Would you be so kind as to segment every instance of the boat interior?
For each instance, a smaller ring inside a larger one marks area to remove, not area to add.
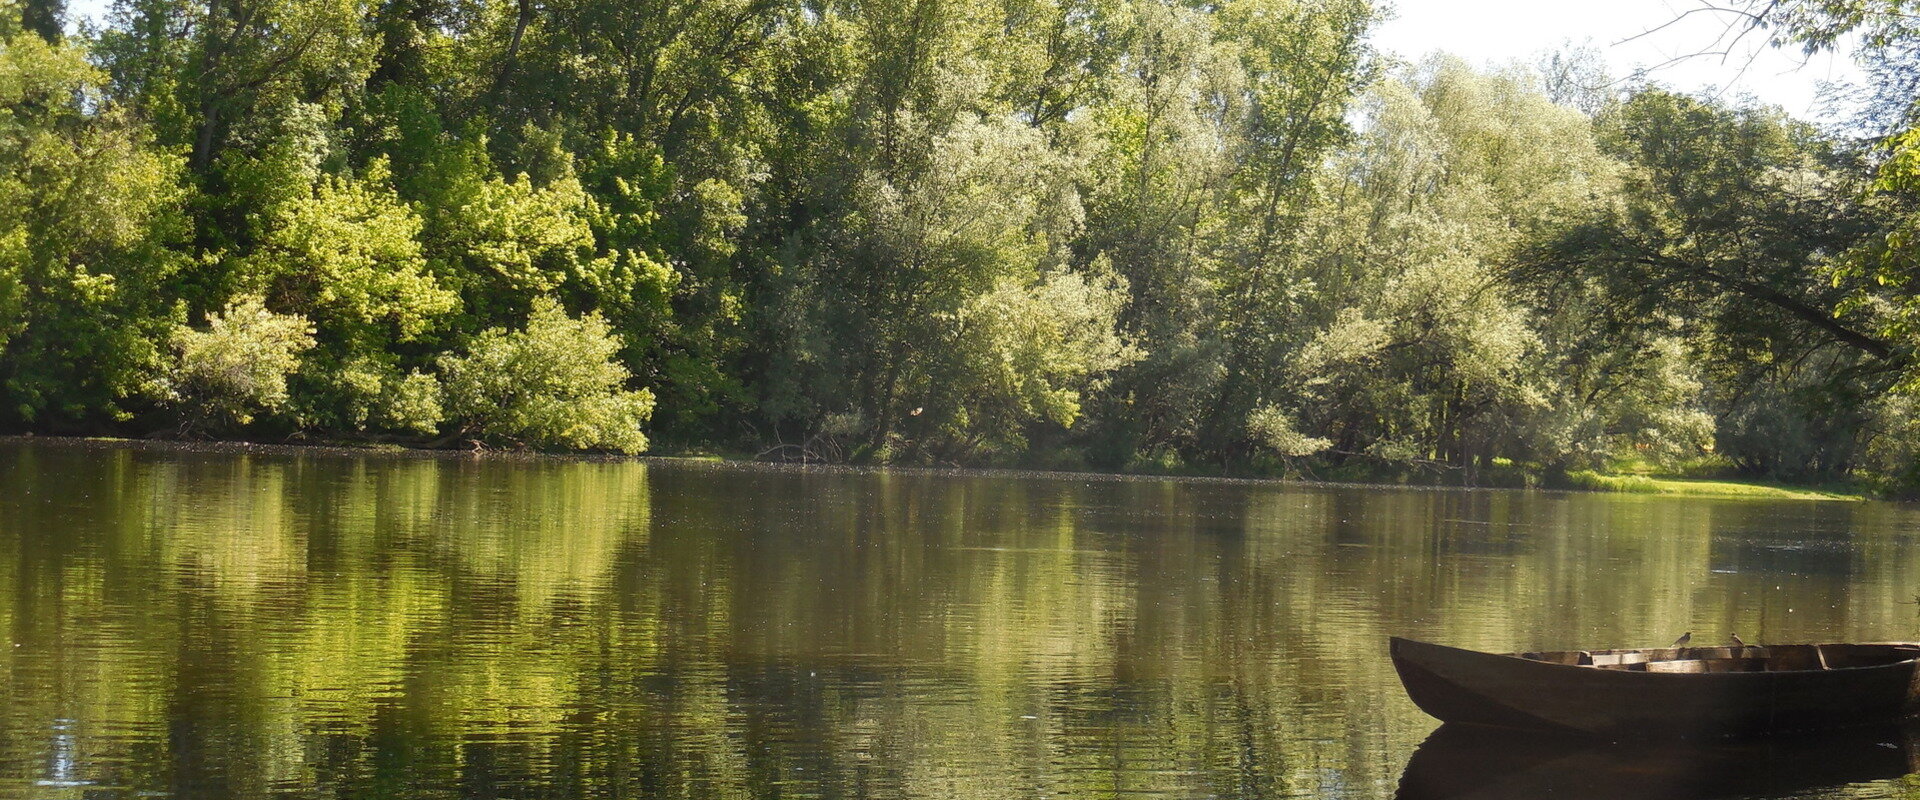
[[[1885,644],[1839,644],[1761,645],[1614,650],[1529,652],[1513,654],[1520,658],[1557,664],[1636,672],[1683,673],[1815,671],[1887,665],[1920,658],[1920,644],[1889,643]]]

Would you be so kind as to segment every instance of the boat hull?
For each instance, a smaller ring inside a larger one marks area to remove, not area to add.
[[[1889,723],[1920,713],[1914,660],[1836,669],[1693,673],[1637,672],[1568,665],[1393,638],[1391,658],[1412,701],[1424,711],[1444,722],[1525,730],[1543,730],[1620,740],[1635,738],[1734,738]]]

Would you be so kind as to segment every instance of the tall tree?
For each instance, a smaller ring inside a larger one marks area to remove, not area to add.
[[[153,147],[139,124],[102,94],[104,78],[74,47],[48,44],[34,34],[20,33],[0,42],[0,116],[6,123],[0,138],[0,386],[6,399],[0,419],[52,429],[78,429],[125,420],[139,408],[139,387],[162,355],[156,347],[173,323],[177,273],[187,264],[178,247],[184,228],[179,158]]]

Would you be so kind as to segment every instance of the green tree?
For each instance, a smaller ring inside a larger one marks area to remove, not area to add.
[[[1056,271],[1029,285],[1016,278],[1003,278],[989,291],[974,298],[955,316],[949,362],[934,367],[933,387],[949,387],[949,393],[928,392],[944,430],[943,455],[955,459],[1018,455],[1029,445],[1029,433],[1042,426],[1072,427],[1082,415],[1082,398],[1088,391],[1097,390],[1113,371],[1137,359],[1141,354],[1122,340],[1114,326],[1126,293],[1117,280]]]
[[[268,213],[270,220],[243,269],[242,289],[259,292],[280,306],[302,309],[331,340],[352,348],[380,347],[389,342],[406,342],[426,333],[458,306],[457,298],[430,274],[418,240],[422,224],[416,215],[391,193],[386,162],[376,160],[361,178],[322,176],[311,194],[290,199]]]
[[[189,166],[199,175],[215,171],[216,162],[235,140],[265,145],[255,126],[278,119],[278,110],[294,102],[316,100],[337,111],[350,88],[365,83],[372,48],[359,23],[365,12],[361,0],[119,0],[115,7],[116,23],[102,33],[97,50],[122,93],[137,97],[156,122],[162,142],[190,147]]]
[[[1325,462],[1344,470],[1429,468],[1456,480],[1475,481],[1497,455],[1556,458],[1558,453],[1528,453],[1544,441],[1528,434],[1539,427],[1554,379],[1539,369],[1557,360],[1543,337],[1541,313],[1509,289],[1507,266],[1525,245],[1575,222],[1613,191],[1616,168],[1599,150],[1587,118],[1540,95],[1526,72],[1481,73],[1444,57],[1377,88],[1368,99],[1365,136],[1336,158],[1334,175],[1301,235],[1289,273],[1303,291],[1293,305],[1307,339],[1287,352],[1286,383],[1264,400],[1259,426],[1246,429],[1285,456],[1290,432],[1328,442]],[[1291,408],[1298,419],[1283,426],[1273,409]]]
[[[1906,358],[1896,344],[1876,331],[1866,305],[1842,302],[1871,283],[1833,270],[1833,259],[1875,228],[1876,212],[1858,202],[1858,168],[1807,127],[1768,109],[1735,109],[1651,88],[1635,95],[1599,120],[1604,144],[1626,164],[1623,201],[1550,238],[1521,258],[1518,280],[1588,281],[1627,318],[1656,326],[1664,319],[1686,320],[1706,371],[1723,454],[1753,471],[1792,475],[1847,471],[1863,437],[1863,399],[1878,394]]]
[[[29,32],[39,36],[50,44],[58,44],[64,36],[63,28],[65,21],[65,3],[61,0],[22,0],[19,5],[21,25]]]
[[[180,185],[181,158],[154,148],[139,123],[102,93],[105,76],[85,63],[83,53],[71,45],[51,45],[29,33],[0,42],[0,239],[0,378],[7,401],[0,417],[13,424],[70,429],[128,420],[139,404],[129,402],[163,355],[157,346],[176,321],[174,279],[189,261],[177,247],[186,228],[179,206],[187,195]]]
[[[1221,296],[1215,329],[1221,342],[1224,376],[1202,427],[1202,445],[1219,457],[1231,458],[1243,446],[1249,413],[1283,396],[1287,353],[1301,343],[1295,255],[1304,217],[1313,207],[1314,180],[1327,153],[1350,139],[1345,115],[1349,102],[1374,75],[1364,37],[1374,20],[1374,10],[1365,2],[1286,2],[1243,0],[1222,9],[1222,35],[1238,53],[1245,78],[1246,115],[1232,138],[1239,146],[1220,230],[1222,260],[1210,283]]]

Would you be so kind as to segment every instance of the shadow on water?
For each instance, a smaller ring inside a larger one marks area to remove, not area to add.
[[[1471,727],[1441,726],[1415,750],[1403,773],[1396,797],[1400,800],[1490,800],[1512,798],[1633,798],[1637,800],[1755,800],[1787,796],[1848,784],[1897,778],[1920,770],[1920,726],[1877,727],[1746,742],[1704,743],[1607,743]]]

